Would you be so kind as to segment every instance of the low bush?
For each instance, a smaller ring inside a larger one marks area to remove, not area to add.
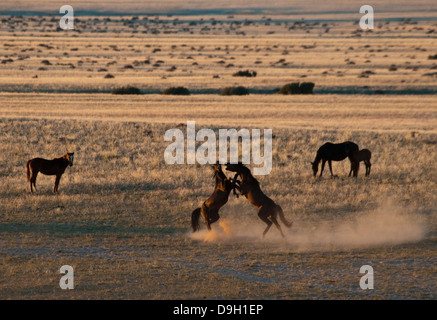
[[[112,89],[111,93],[114,94],[140,94],[140,90],[138,88],[134,87],[127,86],[125,87],[116,88]]]
[[[301,83],[290,83],[285,85],[281,88],[280,89],[278,93],[281,94],[312,94],[315,84],[311,82],[305,82]]]
[[[220,95],[248,95],[249,93],[248,89],[242,86],[237,86],[239,87],[228,87],[224,88],[220,91]]]
[[[256,77],[257,74],[256,71],[252,71],[246,70],[244,71],[239,71],[233,74],[234,77],[238,77],[236,76],[243,77]]]
[[[179,87],[172,87],[165,89],[162,93],[162,94],[169,95],[190,95],[190,91],[186,88],[181,86]]]

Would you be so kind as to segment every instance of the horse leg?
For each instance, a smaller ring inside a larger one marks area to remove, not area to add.
[[[351,162],[351,167],[348,177],[350,177],[352,172],[354,171],[355,162]]]
[[[328,160],[329,170],[330,168],[331,177],[334,177],[332,170],[332,161],[330,160]]]
[[[323,158],[321,168],[320,177],[322,177],[322,174],[325,166],[326,160],[324,159]]]
[[[30,179],[30,190],[32,194],[33,192],[32,185],[34,186],[36,193],[37,191],[36,182],[37,174],[38,176],[38,171],[34,170],[36,171],[32,171],[32,175]]]
[[[33,183],[31,179],[29,180],[30,188],[30,192],[33,193],[32,183]]]
[[[365,162],[366,168],[366,176],[369,176],[370,175],[370,171],[371,165],[370,161],[366,160]]]
[[[208,208],[204,205],[202,205],[201,210],[201,215],[202,215],[206,222],[207,228],[210,232],[211,229],[210,222],[209,223]]]
[[[56,175],[55,184],[54,183],[54,188],[53,192],[56,193],[58,192],[58,186],[60,181],[61,175]]]
[[[360,163],[358,160],[355,165],[354,175],[352,176],[357,177],[358,175],[360,165]]]
[[[276,212],[270,216],[271,221],[273,222],[280,232],[283,238],[285,238],[285,237],[282,231],[281,227],[278,222],[276,218]]]
[[[266,210],[261,207],[258,212],[258,216],[261,220],[267,224],[267,226],[263,233],[263,238],[270,228],[272,224],[272,223],[268,218],[268,212],[266,212]]]
[[[218,211],[217,211],[213,210],[215,211],[210,211],[208,215],[209,217],[209,223],[210,225],[215,222],[219,220],[220,216],[219,217]]]

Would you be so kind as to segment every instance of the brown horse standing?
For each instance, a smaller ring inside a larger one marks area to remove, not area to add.
[[[251,173],[249,168],[240,163],[238,164],[227,164],[226,170],[236,172],[241,178],[241,182],[239,187],[237,187],[241,194],[245,196],[251,204],[258,208],[258,217],[267,224],[267,227],[263,233],[263,238],[273,223],[277,227],[283,237],[285,237],[280,226],[277,220],[277,214],[283,223],[289,228],[293,225],[285,219],[283,209],[261,191],[258,181]]]
[[[360,161],[364,161],[366,167],[366,171],[365,176],[369,176],[371,167],[371,162],[370,162],[372,154],[370,150],[366,149],[362,149],[352,154],[352,157],[353,167],[355,167],[355,171],[351,169],[349,176],[351,175],[352,171],[354,171],[354,177],[358,177],[359,163]]]
[[[202,204],[201,208],[196,208],[192,213],[191,224],[193,232],[197,232],[200,228],[199,223],[199,218],[201,214],[205,220],[208,230],[211,230],[211,224],[217,221],[220,217],[218,212],[227,202],[231,191],[234,190],[234,195],[236,184],[240,182],[233,179],[228,179],[223,172],[220,164],[216,164],[212,165],[213,169],[214,169],[215,187],[213,194]]]
[[[56,177],[53,192],[56,193],[58,192],[58,186],[62,175],[67,167],[73,165],[74,152],[72,153],[68,153],[58,158],[52,160],[48,160],[41,158],[34,158],[28,161],[26,165],[27,171],[27,179],[30,183],[30,192],[33,193],[32,184],[35,188],[35,191],[37,191],[36,184],[36,179],[39,172],[46,175],[56,175]]]
[[[359,148],[357,144],[347,141],[346,142],[335,144],[328,142],[321,146],[318,150],[314,162],[311,162],[313,171],[313,175],[316,176],[317,174],[319,162],[322,161],[320,176],[321,178],[325,165],[326,161],[328,161],[329,167],[331,173],[331,177],[335,177],[332,171],[332,165],[331,161],[341,161],[348,157],[351,163],[351,171],[354,169],[351,157],[354,152],[358,151]]]

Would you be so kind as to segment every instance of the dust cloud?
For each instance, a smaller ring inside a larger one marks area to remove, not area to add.
[[[266,225],[256,218],[256,214],[250,219],[241,220],[230,216],[221,219],[216,223],[212,225],[212,231],[208,232],[205,227],[199,232],[190,234],[191,239],[208,242],[225,242],[229,241],[275,243],[282,244],[295,251],[324,251],[369,248],[387,245],[396,245],[421,241],[426,237],[426,218],[409,210],[401,207],[391,200],[386,200],[378,206],[376,210],[369,212],[356,212],[327,220],[316,217],[309,219],[295,220],[292,227],[288,229],[280,223],[285,235],[283,239],[274,224],[263,240],[262,234]]]

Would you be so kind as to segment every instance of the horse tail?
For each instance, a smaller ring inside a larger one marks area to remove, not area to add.
[[[191,217],[191,224],[193,232],[195,232],[199,230],[200,228],[199,222],[199,218],[201,213],[201,208],[197,208],[192,212]]]
[[[293,223],[291,221],[291,223],[286,220],[282,209],[279,205],[277,206],[278,210],[279,216],[281,220],[284,224],[285,226],[289,228],[291,227]]]
[[[26,164],[27,172],[27,181],[30,182],[30,166],[31,160],[28,160]]]

